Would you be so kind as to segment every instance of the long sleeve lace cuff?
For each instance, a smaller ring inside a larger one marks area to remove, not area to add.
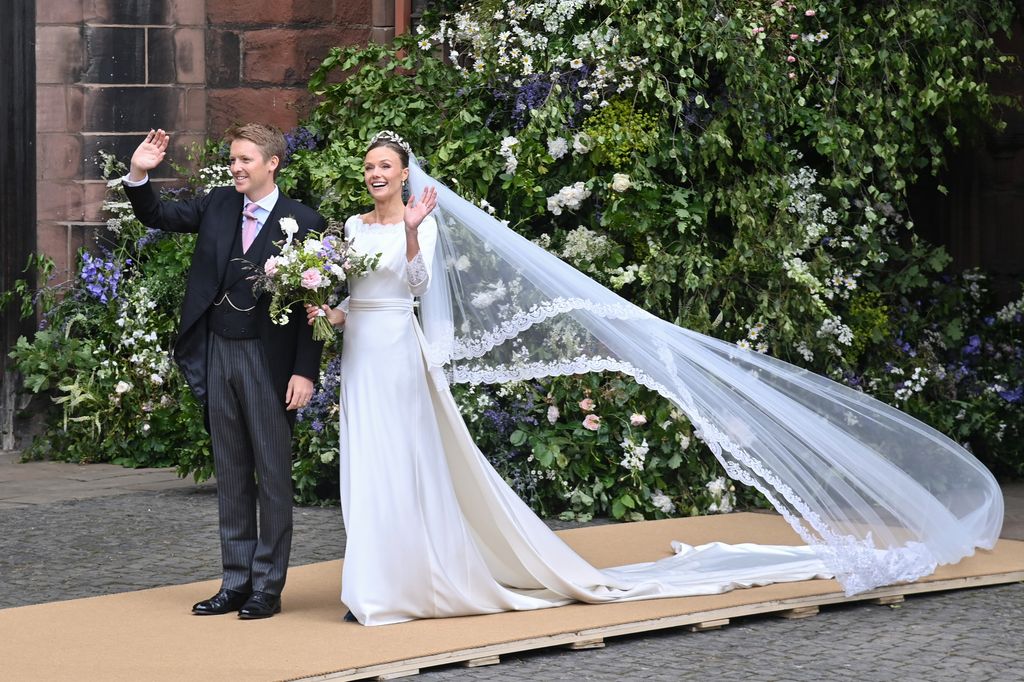
[[[407,262],[406,269],[406,275],[409,286],[414,294],[422,293],[421,288],[424,292],[428,282],[429,274],[426,264],[422,256],[422,252],[418,252],[412,260]]]

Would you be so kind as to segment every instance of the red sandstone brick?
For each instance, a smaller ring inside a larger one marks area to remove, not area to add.
[[[83,188],[82,211],[82,216],[77,219],[92,222],[105,222],[109,216],[105,214],[102,208],[103,203],[107,197],[108,191],[105,181],[87,181],[79,185]]]
[[[36,153],[37,163],[37,178],[53,180],[74,179],[82,172],[82,153],[83,147],[81,138],[77,135],[64,133],[42,133],[37,135],[37,149]]]
[[[66,94],[68,87],[61,85],[41,85],[36,88],[36,126],[38,132],[63,132],[68,130],[68,124]]]
[[[70,83],[75,81],[84,64],[84,46],[79,26],[36,26],[36,83]]]
[[[319,64],[332,46],[365,43],[368,37],[368,29],[335,27],[333,28],[297,30],[281,29],[249,31],[243,34],[243,52],[242,81],[248,83],[262,83],[278,85],[304,85],[313,69]]]
[[[387,44],[393,41],[395,36],[395,31],[394,27],[375,27],[370,30],[369,40],[374,43],[383,44]]]
[[[82,130],[84,126],[85,108],[85,103],[84,88],[76,85],[67,88],[65,94],[67,109],[67,126],[66,130],[69,132],[77,132]]]
[[[205,30],[196,28],[182,28],[174,31],[174,42],[177,83],[187,84],[204,83],[206,78],[205,55]]]
[[[48,179],[42,179],[37,182],[37,198],[36,202],[37,216],[39,220],[73,221],[83,219],[83,189],[81,185],[72,181],[56,181]]]
[[[206,26],[206,9],[207,3],[202,0],[171,0],[170,15],[170,19],[173,24],[180,26]],[[208,4],[215,4],[212,1]]]
[[[37,244],[37,251],[49,256],[55,263],[55,281],[66,280],[69,275],[69,262],[73,262],[71,256],[74,254],[69,252],[68,227],[53,221],[38,220],[36,234]]]
[[[350,23],[368,23],[374,27],[395,27],[395,0],[337,0],[336,5],[335,18],[339,21]],[[369,22],[366,21],[367,8],[369,11]],[[366,7],[367,3],[370,7]]]
[[[35,0],[36,24],[77,24],[83,21],[83,2],[70,2],[66,0]]]
[[[198,87],[188,89],[180,99],[182,110],[178,118],[178,129],[184,132],[206,132],[206,118],[207,92],[205,88]]]
[[[294,127],[312,108],[314,100],[311,94],[303,88],[239,88],[207,91],[208,103],[207,109],[208,121],[208,129],[211,135],[217,135],[234,123],[253,121],[274,125],[285,131]]]
[[[237,0],[207,0],[207,18],[210,24],[244,24],[248,25],[310,23],[330,21],[335,10],[329,0],[278,0],[262,3],[244,3]]]

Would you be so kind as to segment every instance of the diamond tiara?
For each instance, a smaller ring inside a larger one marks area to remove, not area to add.
[[[370,142],[371,146],[381,140],[394,143],[400,147],[410,156],[414,155],[410,145],[400,136],[393,131],[387,130],[383,130],[374,135]]]

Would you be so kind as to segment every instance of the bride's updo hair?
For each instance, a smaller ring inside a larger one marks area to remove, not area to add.
[[[372,150],[379,147],[386,147],[395,152],[399,157],[403,168],[409,167],[409,160],[412,153],[410,145],[395,132],[388,130],[384,130],[377,133],[372,139],[367,149],[367,153]]]

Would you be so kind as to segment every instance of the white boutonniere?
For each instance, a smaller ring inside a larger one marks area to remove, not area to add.
[[[298,231],[299,227],[296,221],[293,217],[280,218],[279,224],[282,231],[286,236],[286,245],[290,245],[295,235]]]

